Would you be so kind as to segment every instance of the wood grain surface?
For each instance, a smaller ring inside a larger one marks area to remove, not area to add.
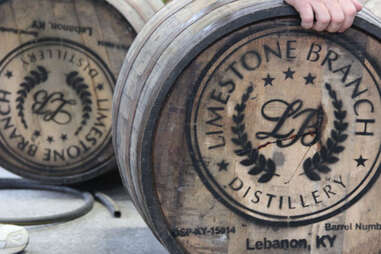
[[[132,46],[118,80],[113,103],[113,121],[114,145],[123,180],[137,208],[160,241],[173,253],[378,253],[381,249],[379,238],[381,230],[378,198],[380,166],[380,131],[377,125],[381,115],[380,70],[381,62],[380,21],[366,9],[358,15],[352,28],[342,34],[319,33],[303,30],[295,12],[280,1],[268,1],[261,3],[250,1],[189,1],[172,1],[155,16],[141,32]]]
[[[111,141],[111,109],[114,86],[125,56],[129,48],[141,26],[136,24],[135,16],[140,16],[140,24],[147,21],[163,3],[159,1],[112,1],[112,5],[106,1],[78,0],[74,1],[62,0],[7,0],[0,3],[0,36],[2,43],[0,50],[1,109],[0,130],[0,164],[6,169],[23,176],[51,183],[72,183],[87,180],[115,168],[115,163]]]

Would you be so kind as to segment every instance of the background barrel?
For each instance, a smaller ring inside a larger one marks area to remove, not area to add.
[[[161,0],[133,1],[124,1],[112,0],[108,1],[78,0],[74,1],[58,0],[7,0],[0,3],[0,39],[2,43],[0,54],[0,166],[22,176],[50,183],[68,184],[87,180],[115,168],[111,137],[111,111],[114,86],[125,56],[132,42],[143,25],[162,5]]]
[[[380,68],[381,64],[381,22],[367,10],[358,15],[352,28],[342,34],[319,33],[302,29],[297,15],[293,9],[279,1],[269,1],[257,4],[252,1],[174,1],[156,15],[141,32],[131,47],[119,77],[113,103],[113,130],[116,155],[125,184],[136,206],[155,234],[171,253],[283,253],[287,250],[294,253],[377,253],[381,248],[379,240],[381,214],[379,204],[381,131],[378,127],[381,114]]]
[[[378,7],[381,5],[381,1],[379,0],[369,0],[367,1],[362,1],[362,2],[366,8],[367,8],[374,14],[379,17],[381,17],[381,9]]]

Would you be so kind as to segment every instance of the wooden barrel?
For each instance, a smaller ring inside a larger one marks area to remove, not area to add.
[[[50,183],[66,184],[84,181],[99,175],[116,167],[111,138],[112,97],[117,77],[128,49],[145,22],[163,5],[160,0],[130,1],[112,0],[108,1],[80,0],[73,1],[61,0],[7,0],[0,3],[0,39],[2,43],[0,51],[0,166],[22,176]]]
[[[257,4],[250,0],[226,1],[185,0],[171,2],[149,21],[132,45],[118,80],[113,102],[113,130],[116,155],[125,184],[136,206],[157,237],[171,253],[318,253],[378,253],[380,249],[381,218],[379,197],[380,179],[381,130],[378,125],[381,118],[381,22],[365,9],[356,19],[353,27],[342,34],[319,33],[302,29],[296,11],[279,1],[269,1]]]

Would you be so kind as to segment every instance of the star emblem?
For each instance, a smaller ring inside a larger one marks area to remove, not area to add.
[[[219,172],[224,171],[228,171],[227,166],[228,168],[229,163],[225,162],[225,160],[222,160],[221,162],[216,165],[219,167]]]
[[[304,78],[306,81],[305,85],[312,84],[314,84],[314,80],[316,79],[316,76],[312,76],[312,74],[310,73],[305,77]]]
[[[50,144],[54,142],[54,141],[53,137],[49,136],[47,139],[47,140]]]
[[[36,130],[35,130],[33,134],[33,136],[37,137],[41,136],[41,135],[40,131]]]
[[[7,71],[5,75],[9,80],[11,77],[13,77],[13,73],[11,71]]]
[[[290,66],[288,69],[288,70],[283,72],[285,75],[285,80],[290,79],[288,78],[294,79],[294,77],[295,71],[291,70]]]
[[[104,88],[103,84],[98,84],[97,87],[98,90],[103,90]]]
[[[67,139],[67,135],[66,134],[62,134],[61,136],[61,140],[64,141],[68,140]]]
[[[274,85],[271,83],[276,79],[272,77],[271,78],[270,73],[269,75],[268,73],[266,78],[263,78],[263,79],[265,82],[264,86],[266,87],[268,85],[272,85],[270,86]]]
[[[365,167],[365,163],[368,159],[363,158],[361,154],[360,157],[358,159],[354,159],[357,163],[357,167],[361,166]]]

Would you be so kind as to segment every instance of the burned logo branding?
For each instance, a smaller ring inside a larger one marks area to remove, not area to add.
[[[4,149],[19,162],[27,168],[68,170],[72,170],[79,165],[95,159],[110,142],[111,116],[111,109],[114,80],[113,76],[99,56],[82,45],[70,41],[58,39],[42,39],[24,44],[7,55],[2,62],[0,68],[0,113],[1,143]]]
[[[279,225],[305,225],[329,218],[343,211],[362,198],[379,176],[381,131],[375,126],[381,114],[378,110],[381,105],[378,73],[363,51],[338,39],[333,39],[301,30],[287,31],[272,28],[254,34],[250,32],[240,35],[218,52],[202,73],[189,101],[186,128],[189,146],[194,164],[202,180],[215,197],[231,209],[241,215],[254,220]]]

